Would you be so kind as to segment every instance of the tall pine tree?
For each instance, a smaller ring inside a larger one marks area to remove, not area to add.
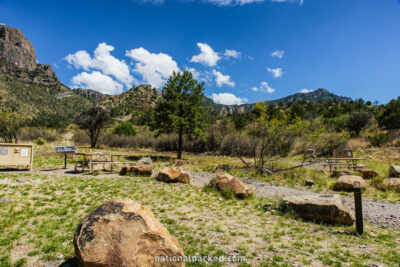
[[[183,73],[174,71],[164,86],[163,91],[164,99],[159,102],[155,109],[155,118],[152,124],[152,129],[157,131],[158,135],[164,133],[178,133],[178,150],[177,159],[181,159],[183,148],[183,137],[186,136],[190,140],[192,140],[204,137],[208,113],[201,103],[204,96],[204,83],[200,83],[195,79],[193,78],[192,73],[188,71],[184,71]]]

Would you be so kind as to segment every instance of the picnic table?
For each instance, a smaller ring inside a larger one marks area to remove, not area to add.
[[[366,166],[362,164],[358,164],[359,161],[364,160],[361,158],[355,158],[351,157],[345,158],[338,158],[334,157],[336,158],[327,158],[326,160],[326,164],[324,164],[324,168],[328,166],[329,167],[329,171],[333,171],[332,170],[333,167],[336,171],[337,168],[345,167],[349,169],[352,168],[355,170],[353,171],[360,170],[366,167]]]
[[[111,168],[110,168],[112,173],[113,169],[113,165],[117,165],[118,172],[121,164],[126,164],[126,162],[121,162],[120,159],[122,156],[126,156],[127,155],[119,154],[97,153],[75,153],[76,156],[80,156],[80,159],[75,161],[75,170],[76,172],[79,164],[82,169],[83,173],[86,165],[87,165],[89,169],[90,173],[92,170],[94,165],[103,165],[103,170],[105,170],[105,166],[106,164],[110,164]],[[100,160],[96,159],[96,157],[98,157],[103,158]]]

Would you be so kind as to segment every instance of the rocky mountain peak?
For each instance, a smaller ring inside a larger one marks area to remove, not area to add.
[[[0,59],[4,60],[15,65],[18,69],[24,69],[28,71],[32,71],[36,69],[36,55],[32,44],[24,35],[20,30],[15,28],[3,25],[0,25]]]

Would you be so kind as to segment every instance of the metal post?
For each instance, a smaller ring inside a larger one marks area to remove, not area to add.
[[[64,153],[65,156],[64,161],[64,169],[67,169],[67,153]]]
[[[362,235],[363,233],[363,221],[362,206],[361,187],[360,182],[354,182],[354,197],[355,205],[356,225],[356,230],[358,234]]]

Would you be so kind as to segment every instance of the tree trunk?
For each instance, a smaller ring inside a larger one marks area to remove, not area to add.
[[[183,147],[183,131],[182,127],[180,127],[179,132],[178,146],[178,150],[177,159],[181,159]]]

